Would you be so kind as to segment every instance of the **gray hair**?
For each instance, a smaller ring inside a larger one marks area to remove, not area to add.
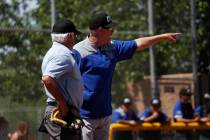
[[[51,34],[52,42],[66,43],[65,42],[67,38],[68,33],[62,34],[57,34],[53,33]]]

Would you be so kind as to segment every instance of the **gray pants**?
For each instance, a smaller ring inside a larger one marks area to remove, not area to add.
[[[69,128],[64,128],[52,122],[51,123],[50,116],[51,115],[53,108],[54,110],[55,106],[47,106],[45,112],[44,118],[41,125],[39,130],[41,131],[39,132],[45,132],[49,134],[49,139],[52,140],[80,140],[82,139],[81,134],[74,130]]]
[[[85,125],[82,129],[82,134],[83,140],[108,140],[109,132],[110,121],[110,117],[108,115],[107,117],[98,119],[83,119],[83,120],[85,124]]]

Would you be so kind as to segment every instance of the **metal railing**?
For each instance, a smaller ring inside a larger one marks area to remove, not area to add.
[[[178,130],[182,131],[189,130],[210,130],[210,122],[202,123],[196,122],[188,123],[176,122],[172,122],[172,123],[165,125],[164,125],[160,123],[141,123],[137,125],[133,126],[124,124],[121,124],[117,123],[111,124],[109,131],[109,140],[113,140],[113,135],[115,132],[124,131],[138,132],[141,131],[152,131],[156,130],[163,131],[173,131]]]

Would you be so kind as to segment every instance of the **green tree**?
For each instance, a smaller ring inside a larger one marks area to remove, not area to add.
[[[0,74],[1,84],[0,82],[1,97],[8,97],[11,102],[30,103],[36,102],[41,98],[42,94],[40,94],[42,90],[40,82],[40,73],[41,62],[43,55],[43,45],[47,43],[42,39],[45,38],[49,41],[49,37],[44,34],[33,32],[15,32],[17,31],[6,32],[2,31],[0,34],[0,55],[1,59],[0,70]],[[4,0],[0,2],[1,11],[0,18],[1,22],[0,24],[1,28],[18,27],[26,28],[30,28],[33,25],[27,24],[26,17],[21,9],[22,4],[20,1],[14,0],[9,2]]]
[[[210,51],[209,45],[210,47],[210,42],[209,37],[210,39],[210,34],[208,29],[210,29],[210,24],[209,26],[210,18],[210,10],[209,12],[210,5],[209,1],[205,0],[200,0],[196,2],[197,6],[196,8],[197,10],[197,21],[196,19],[197,27],[197,39],[198,57],[198,71],[205,74],[210,74],[210,61],[209,63],[210,58],[209,49]]]
[[[22,102],[20,103],[27,102],[39,104],[45,98],[43,89],[40,83],[41,73],[41,63],[44,55],[51,45],[50,33],[41,32],[0,32],[0,83],[1,97],[9,97],[11,101]],[[78,39],[82,39],[87,35],[88,29],[88,22],[93,12],[99,11],[105,11],[111,15],[113,19],[117,24],[114,32],[113,39],[121,39],[125,40],[137,38],[143,36],[140,32],[147,32],[148,28],[147,21],[147,0],[126,0],[128,1],[120,0],[115,1],[107,0],[98,0],[64,0],[62,1],[56,1],[56,9],[57,20],[64,18],[69,18],[85,33]],[[190,23],[190,6],[189,1],[173,0],[175,1],[166,0],[164,1],[154,1],[154,33],[158,34],[166,32],[183,32],[184,34],[182,38],[180,38],[176,44],[170,43],[162,43],[155,46],[156,50],[156,62],[158,75],[163,74],[182,72],[191,72],[191,54]],[[12,0],[9,2],[6,0],[0,2],[0,28],[11,27],[34,28],[46,29],[50,30],[51,26],[50,8],[50,4],[49,0],[33,0],[38,3],[36,8],[32,9],[29,8],[31,3],[26,0]],[[126,83],[130,81],[138,81],[142,79],[143,75],[149,75],[149,51],[145,50],[144,52],[136,53],[133,59],[129,61],[125,61],[117,65],[117,67],[113,81],[113,89],[114,102],[123,97],[122,94],[126,93]],[[209,65],[208,58],[210,57],[208,52],[209,38],[209,4],[207,0],[201,0],[197,2],[198,15],[197,16],[198,49],[199,63],[199,70],[204,71],[209,73]],[[132,31],[139,32],[139,34],[133,34],[127,31]]]

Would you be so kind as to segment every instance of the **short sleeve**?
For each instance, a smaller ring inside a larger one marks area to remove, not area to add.
[[[47,75],[52,77],[56,79],[60,78],[62,75],[68,72],[69,72],[72,67],[72,62],[70,57],[65,55],[63,56],[57,56],[52,58],[47,64],[45,69],[43,73],[43,75]]]
[[[149,110],[148,109],[146,110],[141,114],[140,119],[142,122],[145,118],[149,117]]]
[[[202,110],[201,106],[199,106],[194,110],[194,114],[197,115],[201,116],[202,112]]]
[[[124,41],[114,40],[111,42],[115,45],[116,49],[117,53],[116,51],[117,57],[117,61],[120,61],[132,58],[133,55],[136,50],[137,46],[136,42],[134,40],[130,41]]]
[[[180,102],[177,102],[174,107],[173,114],[174,118],[182,118],[183,116],[183,114]]]
[[[115,111],[113,114],[112,119],[112,123],[116,123],[117,121],[121,119],[121,116],[119,112]]]

